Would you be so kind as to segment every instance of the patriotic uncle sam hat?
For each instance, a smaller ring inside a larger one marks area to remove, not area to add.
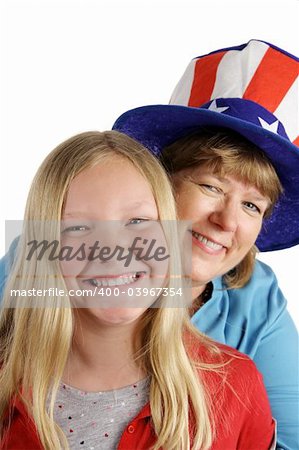
[[[268,43],[257,40],[251,40],[247,44],[215,51],[209,54],[194,58],[189,65],[176,87],[168,105],[155,105],[140,107],[126,112],[117,119],[113,128],[130,136],[143,144],[158,157],[164,147],[202,127],[220,127],[234,130],[256,145],[266,153],[276,170],[284,189],[283,193],[270,218],[264,220],[263,227],[256,243],[260,251],[269,251],[287,248],[299,244],[299,64],[298,58]]]

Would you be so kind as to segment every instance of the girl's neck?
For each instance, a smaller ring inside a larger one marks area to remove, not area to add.
[[[81,316],[77,309],[78,317],[76,317],[76,327],[74,333],[72,349],[66,365],[63,377],[63,382],[84,391],[96,392],[101,391],[117,389],[126,386],[144,378],[146,374],[138,365],[134,357],[134,338],[135,324],[129,324],[117,326],[110,326],[104,327],[90,321],[86,314],[86,310]]]

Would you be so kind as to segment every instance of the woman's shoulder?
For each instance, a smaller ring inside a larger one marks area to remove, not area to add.
[[[249,280],[246,285],[241,288],[233,289],[229,289],[228,292],[237,295],[241,296],[246,292],[247,296],[249,293],[251,297],[258,292],[262,295],[264,295],[268,298],[273,294],[279,289],[278,284],[277,278],[271,267],[259,260],[256,260],[252,274]],[[285,303],[285,299],[281,293],[280,299],[281,303]]]
[[[273,283],[277,284],[277,278],[273,270],[270,266],[258,259],[256,259],[255,262],[253,272],[250,281],[248,282],[253,284],[257,283],[260,283],[261,281],[266,279],[266,282],[270,285],[274,284]]]
[[[221,287],[216,283],[214,292],[216,301],[229,301],[229,309],[231,314],[238,313],[238,316],[242,310],[246,315],[253,314],[252,319],[257,320],[258,318],[266,320],[268,327],[282,313],[285,311],[287,304],[285,297],[280,289],[275,275],[271,267],[260,261],[256,260],[253,273],[249,281],[244,287],[236,289],[226,289],[222,279]]]
[[[241,289],[232,289],[228,294],[232,302],[236,303],[237,302],[242,303],[244,308],[246,308],[246,303],[248,304],[248,308],[251,308],[254,312],[255,317],[265,318],[267,321],[267,326],[270,327],[286,310],[287,302],[280,288],[279,287],[277,279],[271,267],[256,259],[255,267],[251,278],[247,284]]]
[[[267,333],[280,328],[283,318],[288,315],[286,307],[287,303],[278,285],[275,275],[270,267],[263,263],[257,260],[255,264],[254,271],[250,280],[243,288],[235,289],[227,289],[222,278],[213,279],[213,291],[211,299],[202,306],[195,314],[192,318],[192,322],[197,328],[216,340],[227,344],[240,350],[253,357],[255,354],[260,342]]]

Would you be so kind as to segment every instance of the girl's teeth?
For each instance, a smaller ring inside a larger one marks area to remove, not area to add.
[[[219,250],[224,247],[223,246],[214,242],[209,240],[205,237],[196,232],[193,232],[192,230],[192,234],[197,240],[201,242],[208,247],[215,250]]]
[[[85,280],[94,286],[99,287],[107,287],[124,285],[129,284],[138,280],[139,276],[137,272],[133,275],[127,276],[128,277],[110,278],[93,279]]]

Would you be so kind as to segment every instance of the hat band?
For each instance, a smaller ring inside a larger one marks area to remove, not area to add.
[[[282,123],[278,120],[276,116],[260,105],[252,101],[238,98],[217,98],[203,105],[198,109],[204,109],[235,118],[254,125],[284,138],[290,141]]]

